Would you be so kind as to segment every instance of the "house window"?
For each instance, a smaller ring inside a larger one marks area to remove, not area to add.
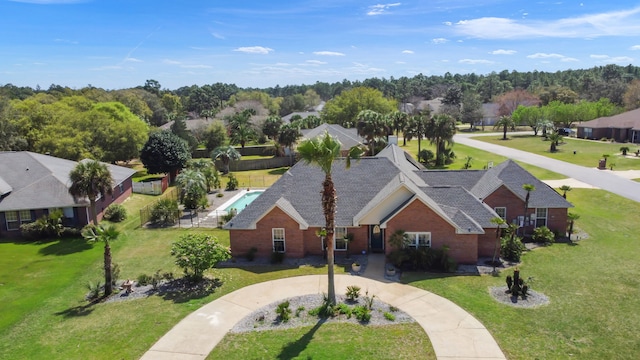
[[[124,191],[124,187],[122,183],[118,185],[120,192],[121,195]]]
[[[504,220],[506,220],[507,212],[507,211],[506,207],[495,207],[494,210],[498,216]]]
[[[346,250],[347,248],[347,243],[345,240],[345,236],[347,233],[347,229],[344,227],[336,227],[334,233],[334,249],[337,250]]]
[[[285,229],[283,228],[273,228],[272,231],[272,235],[273,251],[276,252],[285,252]]]
[[[63,211],[64,217],[70,219],[74,218],[74,211],[72,207],[66,207],[62,209]]]
[[[7,230],[11,231],[14,230],[19,230],[18,212],[16,211],[8,211],[6,212],[5,213],[5,217]]]
[[[431,232],[408,232],[405,233],[409,240],[408,247],[414,248],[425,247],[431,247]]]
[[[535,213],[536,219],[536,227],[547,226],[547,208],[536,208],[536,215]]]
[[[23,224],[25,223],[29,223],[33,221],[32,217],[31,212],[30,210],[21,210],[19,213],[20,223]]]
[[[584,137],[587,138],[592,138],[593,129],[591,128],[584,128]]]

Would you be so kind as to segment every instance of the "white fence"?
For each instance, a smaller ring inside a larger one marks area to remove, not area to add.
[[[162,194],[162,183],[161,179],[156,181],[148,182],[133,182],[133,192],[136,193],[152,195],[158,195]]]

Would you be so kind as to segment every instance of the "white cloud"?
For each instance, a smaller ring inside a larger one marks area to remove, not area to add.
[[[565,57],[564,55],[553,53],[534,53],[536,54],[528,55],[527,58],[537,59],[541,59],[554,58],[561,59]]]
[[[402,54],[414,54],[414,51],[410,50],[404,50],[403,49]]]
[[[443,38],[434,38],[433,40],[432,38],[432,43],[435,44],[443,44],[449,41],[447,40],[449,39]]]
[[[387,11],[392,7],[396,7],[401,5],[401,3],[392,3],[388,4],[378,4],[370,6],[369,5],[369,9],[366,15],[373,16],[384,14],[389,12]]]
[[[495,55],[512,55],[518,52],[514,50],[509,50],[499,49],[491,52],[490,53],[490,54]]]
[[[212,32],[211,35],[216,38],[219,39],[224,40],[225,38],[224,36],[219,34],[220,33],[214,32]]]
[[[320,66],[318,65],[323,65],[327,64],[327,62],[316,60],[306,60],[305,63],[309,65]]]
[[[268,54],[274,50],[270,48],[266,47],[258,46],[253,46],[251,47],[240,47],[233,50],[233,51],[246,53],[249,54]]]
[[[457,61],[462,64],[469,64],[473,65],[478,64],[494,64],[494,62],[492,61],[481,59],[464,59]]]
[[[635,60],[634,59],[630,57],[624,56],[610,57],[612,56],[601,54],[591,54],[590,58],[598,60],[603,63],[610,63],[627,64],[631,63]]]
[[[607,55],[601,55],[597,54],[593,54],[589,56],[591,57],[589,58],[596,59],[607,59],[610,57]]]
[[[190,69],[208,69],[212,68],[212,66],[199,64],[194,64],[196,65],[180,65],[181,68]]]
[[[452,26],[453,24],[452,22],[448,21],[447,21],[443,23],[444,25],[448,26]]]
[[[487,17],[459,21],[455,25],[455,30],[458,34],[477,38],[492,39],[514,39],[548,37],[555,38],[592,38],[606,36],[640,36],[640,7],[635,8],[628,10],[585,15],[548,21],[516,20],[507,18]]]
[[[124,59],[124,61],[129,62],[144,62],[141,60],[136,58],[128,57]]]
[[[640,45],[633,45],[635,46],[632,46],[628,49],[630,50],[634,50],[632,51],[639,50],[640,50]]]
[[[353,64],[354,66],[347,69],[350,73],[359,74],[373,74],[380,73],[385,71],[384,69],[372,67],[366,64],[355,62]]]
[[[315,51],[317,52],[313,52],[313,54],[321,56],[345,56],[345,54],[344,53],[329,51]]]
[[[167,59],[165,59],[161,61],[163,62],[163,63],[171,65],[177,65],[181,64],[181,62],[173,60]]]
[[[103,67],[92,68],[89,70],[96,71],[114,70],[119,70],[123,68],[120,66],[101,66]]]

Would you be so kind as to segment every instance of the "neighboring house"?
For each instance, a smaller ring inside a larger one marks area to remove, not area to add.
[[[77,162],[31,152],[22,151],[20,152],[0,152],[0,237],[20,235],[19,228],[21,224],[32,222],[56,209],[62,209],[64,216],[64,226],[82,227],[90,222],[89,199],[75,199],[68,192],[70,185],[69,174],[76,166]],[[121,203],[132,194],[132,177],[135,171],[125,167],[107,164],[114,180],[113,194],[97,200],[96,205],[99,219],[102,218],[104,210],[112,203]]]
[[[336,138],[341,144],[341,152],[343,156],[346,156],[350,148],[354,146],[364,146],[364,139],[358,135],[356,128],[348,128],[348,129],[336,124],[330,124],[324,123],[313,129],[305,129],[301,130],[302,136],[301,141],[305,139],[311,139],[321,135],[326,131],[332,136]]]
[[[188,131],[193,131],[197,129],[203,128],[207,128],[217,120],[212,117],[207,118],[202,118],[186,119],[184,120],[186,127]],[[159,128],[163,130],[171,130],[171,126],[176,122],[172,120],[161,126]]]
[[[438,248],[449,246],[449,254],[459,263],[476,263],[479,257],[492,256],[496,242],[496,226],[490,219],[501,216],[511,223],[523,222],[525,192],[521,185],[528,183],[537,187],[530,195],[529,210],[535,220],[526,230],[530,232],[536,226],[547,226],[556,232],[565,233],[568,208],[573,207],[562,196],[511,160],[487,170],[432,171],[423,169],[404,151],[392,143],[376,156],[352,162],[350,169],[345,169],[344,160],[336,160],[331,173],[337,193],[337,211],[335,216],[336,236],[334,243],[336,252],[358,253],[363,251],[388,253],[393,250],[387,241],[396,230],[404,230],[412,240],[412,245]],[[319,168],[299,162],[245,209],[224,226],[230,230],[231,252],[240,257],[255,247],[259,256],[269,256],[273,251],[282,252],[293,258],[323,254],[323,241],[316,234],[325,224],[321,201],[321,193],[324,174]],[[343,241],[344,233],[353,233],[355,239],[347,244]]]
[[[499,113],[499,104],[495,103],[483,103],[482,106],[482,112],[483,116],[482,121],[474,125],[487,126],[493,126],[498,120],[500,118]]]
[[[577,125],[577,138],[594,139],[598,140],[604,138],[609,139],[613,139],[618,142],[623,142],[640,143],[640,108],[620,114],[608,117],[603,117],[581,123]]]

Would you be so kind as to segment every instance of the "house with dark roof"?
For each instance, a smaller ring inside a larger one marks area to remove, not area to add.
[[[75,198],[69,194],[68,190],[71,184],[69,174],[76,166],[77,162],[46,155],[24,151],[19,152],[0,152],[0,237],[20,235],[20,225],[31,222],[58,209],[62,210],[64,215],[63,222],[65,226],[80,227],[90,223],[89,201],[85,198]],[[115,165],[107,164],[114,180],[113,194],[100,198],[96,202],[98,218],[101,219],[106,208],[113,203],[121,203],[132,194],[132,177],[136,172],[128,168]]]
[[[337,210],[335,216],[335,251],[357,253],[364,251],[388,253],[393,250],[389,242],[390,236],[399,229],[409,235],[413,246],[448,247],[450,256],[460,263],[476,263],[479,257],[492,256],[495,244],[496,225],[490,220],[499,216],[530,231],[537,226],[546,226],[563,234],[566,229],[568,208],[573,207],[562,196],[511,160],[487,170],[467,170],[453,171],[425,170],[404,151],[392,143],[374,157],[363,158],[346,170],[344,160],[334,161],[332,175],[337,194]],[[317,167],[298,162],[271,187],[224,226],[230,231],[231,252],[236,256],[241,256],[255,247],[259,256],[269,256],[273,252],[284,252],[289,258],[323,254],[324,241],[315,234],[325,225],[320,193],[325,174]],[[522,188],[522,184],[532,184],[537,189],[530,194],[529,207],[530,224],[523,224],[526,192]],[[343,236],[348,233],[353,234],[353,240],[346,243]]]
[[[599,140],[604,138],[608,139],[612,139],[618,142],[623,142],[640,143],[640,109],[637,109],[608,117],[602,117],[576,125],[578,138],[591,139]]]
[[[354,146],[359,146],[364,147],[364,140],[358,133],[356,128],[345,128],[340,125],[324,123],[312,129],[301,129],[302,139],[311,139],[321,135],[327,132],[341,143],[341,151],[344,157],[348,153],[349,149]]]

